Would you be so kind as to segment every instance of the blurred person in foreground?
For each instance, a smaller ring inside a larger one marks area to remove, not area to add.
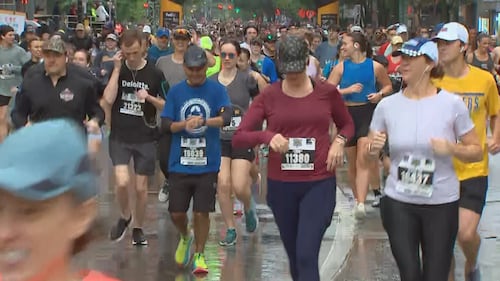
[[[72,268],[71,263],[73,257],[85,249],[95,236],[97,228],[94,224],[97,208],[97,188],[89,161],[85,137],[79,125],[63,119],[58,119],[34,124],[17,131],[8,137],[0,146],[0,217],[0,281],[19,281],[36,280],[41,281],[74,280],[94,281],[115,280],[94,271],[77,271]],[[56,241],[56,243],[47,243],[47,241]]]

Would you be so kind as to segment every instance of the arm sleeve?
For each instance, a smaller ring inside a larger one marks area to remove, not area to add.
[[[99,120],[99,125],[103,125],[104,123],[104,112],[100,105],[98,101],[96,89],[94,84],[90,85],[89,85],[85,103],[85,111],[88,116],[92,119],[94,119],[94,118]]]
[[[255,128],[262,124],[266,117],[265,98],[266,94],[259,94],[254,101],[247,112],[244,116],[240,125],[234,135],[232,141],[232,146],[243,148],[254,147],[260,144],[269,144],[271,140],[275,134],[269,131],[256,131]]]
[[[19,93],[15,96],[15,104],[13,109],[11,113],[11,117],[13,124],[15,128],[19,128],[25,126],[28,121],[28,116],[30,115],[31,111],[31,105],[29,99],[26,94],[24,87],[21,84],[21,89]]]
[[[342,135],[349,140],[354,136],[354,123],[351,116],[348,111],[344,103],[340,94],[336,88],[332,86],[331,100],[330,98],[332,109],[332,118],[335,124],[338,129],[338,134]]]

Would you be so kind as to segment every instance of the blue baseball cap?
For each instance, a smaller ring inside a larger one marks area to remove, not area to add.
[[[158,38],[163,36],[170,37],[170,31],[168,29],[164,28],[159,28],[156,33],[156,37],[158,37]]]
[[[18,197],[33,201],[44,201],[68,192],[72,192],[77,201],[83,202],[97,195],[96,177],[91,168],[86,141],[82,128],[72,121],[60,119],[37,123],[19,130],[7,137],[0,147],[0,188]]]
[[[398,56],[403,54],[412,57],[416,57],[420,56],[425,55],[437,64],[438,62],[438,51],[436,43],[428,39],[419,37],[420,38],[414,38],[404,43],[401,49],[392,53],[392,56]]]

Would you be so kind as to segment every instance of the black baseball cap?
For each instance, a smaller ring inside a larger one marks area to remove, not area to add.
[[[208,61],[207,56],[205,52],[201,47],[194,45],[190,45],[187,49],[184,55],[184,65],[187,67],[199,67],[207,65]]]

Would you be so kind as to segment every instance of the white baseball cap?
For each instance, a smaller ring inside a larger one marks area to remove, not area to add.
[[[447,23],[440,29],[439,33],[431,40],[435,41],[439,39],[447,41],[454,41],[459,40],[464,43],[467,44],[469,39],[469,35],[467,30],[465,26],[459,23],[455,22],[449,22],[451,23]]]
[[[408,33],[408,29],[406,25],[402,24],[401,25],[400,24],[396,30],[396,33],[399,35],[403,33]]]
[[[142,32],[145,33],[147,33],[151,34],[152,30],[151,32],[151,27],[149,25],[145,25],[143,28]]]

